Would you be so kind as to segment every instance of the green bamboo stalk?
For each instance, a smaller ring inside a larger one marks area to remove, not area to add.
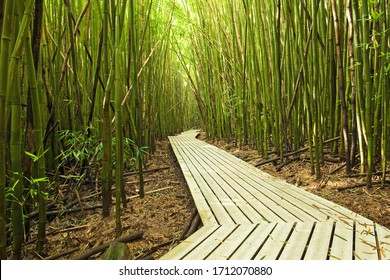
[[[28,1],[25,6],[24,14],[21,21],[14,48],[12,52],[8,70],[9,73],[7,87],[9,93],[8,97],[11,102],[11,137],[10,142],[11,164],[10,168],[13,173],[13,180],[11,181],[15,188],[17,203],[21,203],[21,197],[23,185],[22,176],[22,160],[21,156],[22,152],[22,129],[20,121],[21,121],[21,99],[19,90],[17,90],[18,72],[17,67],[19,63],[26,37],[29,31],[29,27],[32,17],[32,13],[34,6],[34,1]],[[19,209],[20,205],[13,204],[13,209],[16,211],[13,216],[13,221],[16,226],[16,235],[15,239],[17,243],[14,248],[15,258],[20,258],[20,243],[22,238],[21,233],[23,225],[21,222],[21,209]],[[22,10],[22,7],[16,5],[16,9]]]
[[[0,34],[2,34],[3,24],[4,8],[4,0],[0,0]],[[1,39],[0,41],[0,49],[1,47]]]
[[[109,28],[108,29],[109,17],[109,8],[108,1],[104,1],[103,12],[103,55],[104,59],[103,68],[103,72],[104,81],[106,81],[103,103],[103,118],[102,141],[102,203],[103,207],[102,213],[103,217],[108,217],[110,213],[111,195],[112,173],[112,152],[111,145],[112,147],[111,126],[110,110],[111,92],[111,86],[109,83],[110,79],[109,74],[109,38],[108,34]]]
[[[335,37],[337,59],[338,71],[337,69],[338,81],[338,89],[340,100],[341,105],[342,123],[342,133],[344,141],[344,150],[346,162],[346,169],[347,175],[351,173],[350,143],[350,140],[348,124],[349,120],[348,119],[348,111],[344,83],[345,85],[344,76],[344,71],[341,44],[339,21],[337,10],[337,5],[335,0],[332,0],[332,8],[335,33],[334,31]]]
[[[84,120],[83,122],[82,106],[83,106],[81,93],[79,85],[79,81],[77,64],[76,55],[76,46],[73,27],[73,23],[72,19],[73,17],[69,0],[65,0],[65,4],[67,8],[68,28],[69,32],[70,48],[71,59],[72,63],[73,75],[74,101],[73,99],[74,109],[74,115],[76,118],[76,130],[81,131],[83,130]],[[77,31],[77,26],[74,30]],[[91,2],[88,0],[87,4]]]
[[[389,17],[390,9],[389,11],[388,1],[383,1],[381,8],[383,12],[383,19],[381,23],[381,33],[382,39],[380,44],[381,46],[381,62],[382,62],[380,70],[380,93],[382,97],[381,103],[383,107],[382,112],[382,125],[381,146],[382,168],[382,186],[384,186],[386,180],[387,166],[389,158],[388,149],[389,146],[387,141],[389,134],[390,118],[389,99],[390,85],[389,72],[386,73],[385,67],[387,62],[385,53],[390,54],[390,48],[387,43],[388,43],[390,37],[388,28],[390,27],[390,21]]]
[[[116,186],[116,236],[120,236],[122,234],[120,201],[121,199],[125,208],[126,204],[126,199],[121,198],[124,194],[124,182],[123,178],[124,170],[123,145],[123,134],[122,111],[122,91],[120,86],[121,82],[120,75],[120,51],[122,32],[120,24],[121,22],[121,15],[123,16],[122,10],[126,9],[126,0],[123,0],[121,6],[117,1],[116,6],[115,18],[114,35],[115,33],[114,40],[113,67],[114,71],[114,83],[113,92],[115,100],[115,138],[116,162],[115,166]]]
[[[10,140],[10,168],[11,172],[10,189],[12,189],[13,193],[11,220],[13,227],[13,259],[21,259],[21,250],[23,239],[23,217],[22,213],[23,201],[23,182],[22,159],[22,128],[21,124],[22,114],[21,93],[18,89],[18,81],[21,75],[18,69],[9,76],[9,83],[7,87],[9,93],[8,98],[10,103],[11,115]],[[23,12],[23,7],[20,2],[15,4],[15,16],[14,29],[18,29],[19,20],[18,22],[19,15]],[[20,63],[20,54],[14,54],[11,58],[10,67],[14,64],[17,65]]]
[[[312,102],[313,124],[313,137],[315,156],[315,167],[316,179],[320,180],[322,176],[321,171],[321,152],[322,154],[321,145],[321,117],[320,106],[321,101],[320,70],[320,57],[319,50],[317,44],[313,44],[312,47],[312,60],[313,58],[312,65],[312,75],[311,80],[312,86],[311,90],[313,95],[311,100]],[[312,1],[311,9],[311,13],[313,25],[313,33],[316,34],[318,33],[318,9],[316,4]]]
[[[369,31],[369,22],[370,20],[368,10],[368,0],[362,0],[362,4],[361,8],[362,12],[361,17],[362,39],[363,76],[365,91],[365,118],[366,130],[367,152],[366,172],[367,176],[366,179],[367,187],[370,188],[372,187],[372,176],[374,161],[374,154],[373,131],[373,100],[374,96],[371,75],[370,48],[369,49],[370,42]]]
[[[5,0],[3,14],[3,27],[1,35],[0,69],[1,74],[0,77],[0,201],[0,259],[4,260],[7,259],[7,255],[6,251],[7,241],[6,229],[7,219],[6,208],[7,204],[6,197],[6,187],[7,183],[6,176],[6,119],[7,97],[8,72],[9,64],[9,58],[11,47],[11,42],[13,18],[14,1],[9,0]]]
[[[356,159],[357,143],[357,124],[356,117],[357,119],[356,98],[357,93],[356,86],[355,59],[354,48],[354,42],[353,44],[354,36],[354,26],[352,4],[352,0],[348,0],[347,4],[347,8],[346,15],[348,23],[348,42],[349,64],[349,71],[351,87],[351,146],[350,159],[351,169],[355,164]]]
[[[143,147],[143,130],[142,126],[143,116],[143,99],[141,91],[138,87],[138,60],[136,44],[135,27],[134,2],[134,0],[130,0],[130,18],[129,25],[130,23],[131,41],[132,65],[132,77],[133,93],[136,98],[136,116],[137,139],[138,153],[140,152],[140,148]],[[144,196],[144,191],[143,168],[142,156],[138,154],[137,159],[138,161],[138,168],[140,183],[139,194],[142,199]]]
[[[10,140],[10,167],[11,173],[10,188],[13,192],[11,219],[13,230],[13,259],[21,259],[21,249],[24,237],[23,234],[23,216],[22,212],[23,202],[23,181],[22,158],[22,128],[21,124],[22,114],[21,93],[18,89],[18,81],[20,78],[20,71],[17,70],[9,76],[10,80],[7,87],[9,92],[8,97],[10,105],[11,115]],[[19,29],[18,20],[19,16],[23,11],[23,7],[20,2],[15,4],[15,16],[14,29]],[[16,54],[14,52],[11,58],[10,67],[14,64],[17,65],[20,61],[20,53]]]
[[[8,86],[11,88],[16,81],[17,71],[16,67],[17,67],[26,38],[29,31],[29,26],[33,15],[34,1],[31,0],[26,3],[24,13],[20,25],[19,31],[11,57],[9,68],[10,75],[8,79]],[[44,195],[45,189],[43,185],[38,187],[39,205],[39,222],[38,235],[37,252],[41,253],[43,248],[43,244],[45,236],[46,214],[46,200]],[[18,101],[18,92],[16,89],[12,98],[14,105],[12,108],[12,118],[11,122],[12,124],[11,131],[14,131],[15,135],[15,140],[19,142],[16,138],[21,137],[20,127],[21,111],[21,106],[16,104],[20,101]],[[21,158],[18,160],[18,153],[21,157],[21,145],[18,149],[15,142],[14,149],[12,157],[16,158],[15,162],[16,166],[14,170],[19,173],[17,165],[20,164],[20,174],[22,174],[21,167]],[[35,120],[41,124],[41,118]],[[33,58],[30,62],[34,65]],[[32,59],[32,52],[31,57]]]
[[[113,60],[114,77],[113,92],[115,103],[115,152],[116,156],[115,171],[116,197],[115,210],[116,208],[116,227],[115,231],[116,233],[116,237],[120,237],[122,233],[120,200],[121,198],[122,188],[124,184],[123,177],[123,141],[122,112],[120,104],[122,99],[121,92],[119,86],[119,59],[120,37],[120,30],[119,26],[120,18],[120,7],[119,2],[116,2],[116,7],[112,8],[112,17],[115,22],[115,25],[113,25],[114,43],[113,42],[114,47]],[[114,5],[114,1],[112,1],[112,6]]]
[[[28,75],[31,93],[31,99],[34,133],[34,139],[35,153],[38,158],[34,167],[36,176],[41,181],[38,183],[39,207],[39,226],[38,233],[37,252],[41,253],[42,252],[45,239],[45,229],[47,220],[46,217],[46,193],[45,179],[45,161],[43,139],[43,134],[42,117],[40,105],[41,105],[43,100],[41,91],[37,85],[36,74],[36,70],[34,64],[33,52],[31,42],[28,37],[25,49]]]

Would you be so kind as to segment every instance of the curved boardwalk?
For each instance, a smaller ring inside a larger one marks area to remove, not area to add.
[[[299,260],[308,259],[315,260],[338,259],[351,260],[356,259],[390,259],[390,231],[384,227],[339,205],[296,187],[261,171],[249,164],[212,145],[196,139],[198,132],[193,130],[169,138],[173,149],[190,189],[204,226],[191,236],[162,257],[162,259],[214,260],[285,259]]]

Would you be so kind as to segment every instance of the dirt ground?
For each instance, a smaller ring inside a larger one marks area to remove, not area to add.
[[[143,200],[136,195],[139,183],[138,174],[125,177],[127,197],[131,197],[126,209],[122,209],[122,222],[123,236],[140,231],[144,233],[142,238],[132,242],[127,243],[130,249],[129,259],[139,259],[147,257],[149,259],[157,259],[168,251],[172,244],[181,234],[190,217],[195,206],[178,164],[168,141],[159,142],[156,151],[148,162],[147,169],[164,168],[160,170],[144,174],[146,195]],[[57,259],[73,259],[83,252],[115,239],[115,206],[111,206],[111,215],[103,220],[100,207],[94,210],[84,210],[84,213],[80,212],[58,216],[47,225],[48,236],[45,248],[45,255],[37,257],[34,253],[35,244],[31,244],[26,247],[25,259],[40,259],[54,256],[62,252],[70,251],[74,248],[78,248],[78,250]],[[84,208],[100,203],[99,195],[84,202]],[[89,259],[100,259],[103,253],[99,253]],[[157,246],[162,244],[167,244],[157,250],[152,249]]]
[[[132,242],[127,243],[130,249],[129,259],[158,259],[172,247],[190,219],[191,214],[195,207],[192,198],[173,152],[168,141],[163,141],[158,144],[156,151],[151,157],[148,163],[147,169],[164,168],[153,172],[144,173],[146,195],[144,199],[140,199],[137,195],[138,181],[137,174],[125,177],[127,197],[131,197],[126,209],[122,209],[122,224],[123,232],[122,236],[136,232],[143,232],[142,238]],[[372,190],[361,187],[340,191],[338,187],[354,185],[365,180],[361,178],[347,178],[343,169],[331,175],[328,174],[341,164],[325,162],[322,167],[323,178],[319,183],[314,176],[310,175],[310,163],[303,153],[300,159],[289,164],[278,171],[272,163],[261,165],[260,169],[304,189],[342,205],[390,229],[390,187],[374,186]],[[73,259],[83,252],[115,239],[115,209],[113,205],[110,217],[102,219],[101,208],[81,211],[71,214],[65,214],[59,215],[48,223],[48,233],[44,256],[35,256],[34,251],[34,243],[27,245],[24,253],[25,259],[42,259],[66,252],[64,256],[54,258],[61,259]],[[219,140],[213,144],[250,163],[255,164],[262,161],[256,151],[247,146],[239,148]],[[93,194],[82,202],[84,208],[99,204],[99,196]],[[98,253],[89,259],[98,259],[102,258],[102,253]],[[199,138],[206,140],[203,132]],[[33,233],[31,239],[35,238]]]

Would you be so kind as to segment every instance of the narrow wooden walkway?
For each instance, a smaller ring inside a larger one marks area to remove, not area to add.
[[[194,234],[166,254],[162,259],[186,259],[195,260],[208,259],[212,260],[227,259],[243,260],[248,259],[315,259],[319,260],[334,259],[350,260],[355,259],[390,259],[390,231],[384,227],[339,205],[296,187],[261,171],[249,164],[212,145],[196,139],[198,131],[189,131],[169,138],[173,149],[190,189],[204,226]]]

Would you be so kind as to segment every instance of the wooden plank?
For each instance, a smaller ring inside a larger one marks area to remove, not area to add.
[[[310,235],[313,229],[314,223],[308,222],[303,223],[297,223],[279,258],[279,260],[301,260],[304,252],[309,241]]]
[[[229,259],[232,260],[248,260],[253,258],[261,246],[267,239],[277,224],[275,223],[262,223],[257,226],[253,232],[249,235],[245,241],[234,253]]]
[[[290,184],[285,181],[280,182],[280,187],[284,187],[286,191],[290,191],[292,195],[298,196],[309,203],[314,207],[320,209],[323,213],[327,215],[331,218],[337,221],[348,222],[353,222],[354,220],[358,220],[364,223],[368,223],[372,222],[372,221],[344,207],[340,205],[321,197],[300,188],[294,187],[296,188],[290,188]]]
[[[289,235],[293,228],[294,224],[290,223],[278,223],[275,228],[269,236],[269,237],[258,253],[254,259],[257,260],[276,260],[276,259],[283,247],[286,243]]]
[[[355,225],[356,229],[355,230],[355,250],[354,255],[356,260],[378,260],[378,254],[376,241],[375,234],[375,228],[373,224],[362,224],[356,221]]]
[[[197,163],[191,159],[191,154],[188,154],[188,148],[185,150],[183,150],[182,155],[186,160],[193,177],[194,177],[202,193],[208,204],[212,210],[215,217],[220,224],[225,223],[232,223],[233,219],[232,218],[227,210],[221,202],[219,197],[215,194],[213,189],[210,186],[211,181],[204,178],[205,174],[202,174],[201,170]]]
[[[256,199],[255,203],[250,205],[259,205],[258,203],[265,205],[267,209],[272,209],[272,212],[271,216],[275,216],[275,214],[280,217],[278,220],[289,221],[289,222],[298,221],[309,220],[315,221],[316,219],[312,217],[308,214],[303,212],[299,209],[295,209],[293,205],[283,198],[266,188],[258,188],[256,189],[251,185],[245,179],[249,178],[247,174],[238,172],[227,163],[224,167],[226,173],[228,169],[229,171],[230,180],[236,181],[235,185],[240,187],[246,192]],[[264,217],[269,221],[274,221],[276,217],[272,218]],[[296,217],[300,217],[304,216],[303,220]],[[200,149],[197,153],[203,153]],[[206,156],[204,153],[201,155]]]
[[[304,258],[306,260],[326,260],[328,256],[329,247],[332,236],[333,227],[333,223],[327,222],[316,222],[314,230]]]
[[[211,226],[203,227],[190,236],[185,240],[171,250],[161,258],[162,260],[179,259],[183,258],[186,255],[203,242],[211,235],[221,226],[219,225],[215,225]]]
[[[236,223],[245,223],[262,222],[265,218],[261,215],[259,213],[248,200],[248,198],[253,200],[254,204],[258,205],[260,201],[257,200],[242,189],[238,184],[231,180],[231,178],[226,175],[225,171],[226,167],[217,163],[211,161],[201,153],[197,153],[198,160],[199,164],[205,166],[204,172],[213,182],[213,190],[218,191],[222,190],[225,192],[220,195],[216,191],[216,195],[225,197],[225,194],[229,197],[222,200],[226,202],[234,204],[235,206],[239,208],[241,212],[245,217],[236,216],[237,213],[232,213],[231,215]],[[281,220],[275,214],[270,214],[279,220]],[[214,182],[218,184],[218,186],[215,186]],[[273,212],[266,209],[271,213]]]
[[[219,178],[218,183],[231,198],[234,203],[241,208],[242,212],[247,216],[250,222],[259,223],[265,220],[270,221],[284,221],[261,202],[267,198],[262,198],[260,192],[254,195],[249,192],[244,188],[245,182],[243,181],[237,181],[235,174],[227,171],[229,169],[228,166],[219,163],[208,158],[207,154],[202,151],[197,150],[197,154],[202,155],[202,159],[205,164],[209,166],[209,170],[214,170],[212,174],[216,174],[215,178]],[[240,220],[240,224],[244,222],[243,220]],[[294,216],[290,217],[295,220]]]
[[[221,245],[212,252],[206,259],[209,260],[225,260],[229,258],[233,253],[235,251],[243,244],[247,242],[246,239],[257,226],[256,224],[246,224],[244,225],[239,225],[229,237],[221,243]]]
[[[309,204],[311,203],[310,207],[313,206],[311,210],[315,211],[319,209],[321,212],[335,220],[351,220],[350,217],[355,217],[362,221],[369,222],[369,220],[364,218],[341,206],[328,201],[313,194],[307,192],[289,184],[282,180],[276,179],[272,177],[268,174],[261,172],[255,168],[248,168],[250,165],[231,155],[219,149],[199,140],[196,140],[197,145],[211,147],[207,149],[219,154],[223,154],[228,157],[231,166],[233,162],[238,162],[242,165],[246,166],[246,171],[251,170],[255,172],[254,176],[261,176],[262,179],[269,179],[272,183],[273,181],[277,182],[276,188],[278,188],[289,194],[295,195],[297,199],[302,199],[304,203]]]
[[[353,225],[342,223],[344,222],[336,222],[335,227],[329,258],[331,260],[353,260],[353,246],[354,242],[353,237],[353,231],[354,233]]]
[[[318,211],[322,212],[321,216],[317,217],[317,220],[328,220],[328,216],[335,220],[350,220],[352,216],[357,218],[364,219],[365,218],[337,204],[331,202],[306,191],[296,187],[280,179],[273,177],[270,175],[255,168],[249,168],[250,166],[245,162],[221,150],[214,149],[215,154],[225,157],[225,159],[229,161],[231,166],[235,166],[235,168],[244,168],[245,171],[249,173],[249,176],[256,178],[257,181],[261,180],[261,185],[265,186],[269,185],[283,191],[287,196],[291,196],[303,202],[307,205],[306,212]],[[290,200],[290,198],[286,196],[286,200]],[[370,222],[367,218],[365,222]]]
[[[186,163],[181,155],[177,149],[176,143],[171,136],[170,139],[172,146],[187,183],[193,197],[193,199],[204,226],[212,225],[217,223],[217,221],[201,191],[197,183],[191,173]]]
[[[185,151],[181,152],[182,148],[179,148],[179,151],[184,160],[185,160],[193,178],[194,178],[203,196],[213,213],[218,223],[232,223],[233,221],[227,212],[218,199],[213,193],[206,181],[205,181],[188,156]],[[175,141],[177,140],[172,140]],[[201,199],[203,198],[198,198]]]
[[[208,184],[213,193],[208,195],[216,196],[220,202],[229,214],[235,223],[251,223],[251,220],[245,215],[241,209],[236,203],[239,199],[237,193],[233,192],[227,192],[230,187],[223,179],[223,178],[219,176],[217,171],[200,157],[199,158],[199,154],[191,153],[191,156],[193,160],[193,163],[197,168],[199,172],[203,177]],[[210,198],[205,194],[206,201]],[[191,148],[188,148],[188,151],[191,152]]]
[[[380,259],[385,260],[390,260],[390,230],[378,224],[376,224],[375,227],[376,230],[379,247],[379,251]]]
[[[262,173],[251,170],[247,171],[249,170],[241,165],[243,164],[236,163],[238,164],[234,167],[240,172],[246,171],[248,177],[251,181],[251,185],[256,188],[266,189],[276,194],[280,199],[292,202],[293,206],[298,207],[307,214],[309,214],[315,217],[315,220],[327,220],[328,215],[324,213],[318,208],[312,207],[312,201],[304,197],[300,196],[293,196],[297,188],[296,186],[289,184],[282,180],[265,176]]]
[[[239,225],[229,224],[227,225],[222,225],[205,240],[201,243],[182,259],[184,260],[203,260],[207,258],[215,249],[223,243],[228,236],[232,234]]]
[[[329,217],[318,209],[308,204],[313,202],[308,200],[304,197],[297,198],[291,195],[290,192],[297,187],[290,185],[288,190],[282,190],[278,186],[271,185],[268,181],[271,179],[268,177],[264,178],[259,172],[253,173],[255,171],[248,170],[244,165],[244,161],[237,162],[233,164],[235,156],[230,155],[226,155],[223,159],[218,151],[212,153],[208,153],[217,160],[223,160],[225,163],[225,169],[228,170],[234,180],[239,181],[240,186],[244,184],[248,187],[252,188],[266,196],[268,201],[277,202],[280,206],[285,208],[302,218],[301,221],[306,220],[316,221],[317,220],[325,220]],[[297,221],[296,217],[295,219],[291,219],[288,221]],[[299,208],[296,211],[292,208]],[[202,153],[201,149],[198,153]],[[279,181],[275,182],[279,184]]]

